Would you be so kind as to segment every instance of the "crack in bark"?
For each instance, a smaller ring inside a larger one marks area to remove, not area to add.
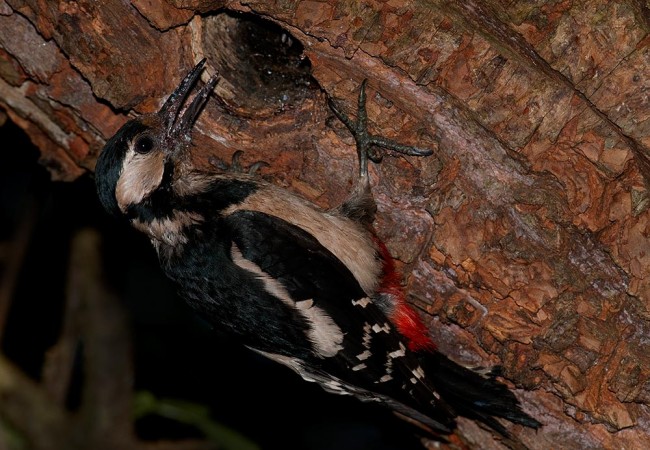
[[[555,69],[543,58],[537,52],[533,46],[529,43],[518,33],[496,18],[496,14],[489,10],[488,6],[477,3],[473,0],[457,1],[450,6],[462,19],[472,25],[472,29],[477,29],[486,37],[507,51],[529,63],[547,76],[568,88],[595,114],[613,130],[628,146],[634,154],[646,184],[650,189],[650,150],[625,133],[620,126],[611,119],[601,110],[563,74]]]

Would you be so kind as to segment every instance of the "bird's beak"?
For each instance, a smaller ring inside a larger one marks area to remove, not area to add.
[[[209,80],[199,91],[188,106],[183,111],[182,108],[190,92],[196,84],[205,65],[207,59],[202,59],[185,77],[163,105],[158,113],[163,122],[166,132],[166,136],[174,140],[180,138],[189,141],[191,129],[208,98],[217,83],[219,78],[218,74],[213,75]]]

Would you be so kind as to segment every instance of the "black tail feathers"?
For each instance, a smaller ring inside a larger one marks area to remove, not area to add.
[[[538,429],[542,424],[524,412],[521,408],[518,400],[507,386],[497,380],[500,369],[494,369],[486,373],[477,372],[459,365],[440,353],[435,352],[421,356],[422,364],[425,371],[432,380],[436,389],[442,397],[454,410],[459,415],[482,422],[506,438],[510,437],[505,428],[495,418],[503,418],[511,422]]]

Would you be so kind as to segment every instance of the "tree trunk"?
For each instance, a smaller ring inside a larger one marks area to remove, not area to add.
[[[650,343],[650,245],[648,241],[650,164],[650,36],[650,10],[643,0],[608,2],[596,0],[509,2],[493,0],[334,1],[84,0],[78,1],[0,0],[0,107],[28,133],[55,179],[71,180],[90,170],[105,141],[133,114],[156,111],[187,70],[203,57],[209,59],[205,76],[218,70],[222,76],[216,91],[220,101],[210,101],[195,129],[193,154],[200,165],[215,156],[227,160],[235,150],[244,150],[245,161],[265,160],[271,164],[264,176],[322,205],[330,207],[345,198],[355,174],[356,157],[351,137],[327,107],[327,94],[352,111],[360,81],[369,79],[368,107],[372,131],[405,143],[434,148],[434,156],[389,158],[372,168],[373,191],[378,203],[377,231],[401,266],[411,300],[429,321],[440,349],[461,363],[501,366],[527,411],[545,424],[539,432],[511,425],[511,432],[530,448],[650,448]],[[468,421],[461,421],[458,433],[470,447],[490,448],[490,434]]]

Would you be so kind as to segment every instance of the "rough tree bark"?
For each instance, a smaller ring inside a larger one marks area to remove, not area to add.
[[[71,180],[91,170],[102,145],[130,114],[155,111],[183,73],[204,55],[211,71],[220,70],[219,102],[210,102],[196,129],[194,154],[200,163],[215,155],[225,159],[241,148],[250,162],[261,158],[272,163],[265,176],[327,207],[344,198],[354,175],[355,157],[350,136],[329,112],[323,91],[351,106],[362,78],[370,79],[369,112],[373,129],[401,141],[434,147],[436,155],[428,159],[392,158],[373,168],[374,192],[379,204],[378,229],[402,267],[412,302],[421,308],[443,350],[461,362],[484,365],[501,364],[528,412],[546,424],[540,431],[509,427],[529,448],[650,448],[650,307],[650,246],[648,242],[650,162],[649,53],[650,10],[643,0],[611,2],[596,0],[507,2],[498,0],[238,1],[180,0],[89,1],[0,0],[0,105],[42,150],[42,161],[56,179]],[[473,423],[461,421],[459,433],[469,447],[488,448],[499,445]]]

